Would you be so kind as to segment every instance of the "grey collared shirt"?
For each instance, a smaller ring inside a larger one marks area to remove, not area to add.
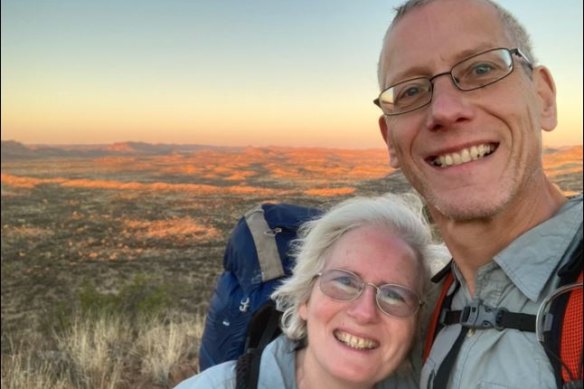
[[[551,218],[520,236],[477,272],[475,295],[473,300],[458,269],[453,265],[454,278],[461,284],[452,299],[452,310],[460,310],[474,301],[481,300],[482,304],[497,308],[504,307],[510,311],[535,315],[543,299],[555,289],[558,281],[556,272],[566,258],[565,253],[573,249],[573,242],[582,239],[582,195],[571,199]],[[514,329],[469,329],[450,374],[448,388],[466,389],[477,388],[556,388],[553,369],[543,348],[533,332],[524,332]],[[420,388],[433,388],[433,380],[439,367],[461,330],[460,324],[446,326],[438,335],[422,371]]]

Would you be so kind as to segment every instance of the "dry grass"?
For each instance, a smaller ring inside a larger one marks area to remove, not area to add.
[[[89,389],[160,388],[171,388],[183,379],[196,373],[198,347],[204,325],[203,316],[191,317],[173,315],[173,320],[145,319],[135,328],[122,316],[105,315],[94,319],[77,317],[71,327],[62,334],[55,337],[56,350],[39,350],[36,343],[13,345],[14,340],[9,339],[11,352],[2,355],[2,388],[9,389],[74,388]]]
[[[193,350],[192,345],[197,343],[201,338],[204,325],[201,318],[197,326],[188,321],[176,322],[170,322],[167,326],[163,323],[158,323],[148,328],[144,328],[139,335],[136,346],[137,354],[141,360],[141,372],[148,378],[150,382],[165,386],[171,385],[174,374],[173,370],[180,369],[180,362],[188,360],[190,354]]]
[[[14,354],[9,356],[2,356],[1,380],[2,389],[22,389],[26,388],[35,389],[45,388],[62,389],[68,389],[72,387],[67,381],[59,378],[55,373],[56,368],[50,361],[39,361],[34,359],[33,355],[29,351],[18,351]]]
[[[188,217],[182,218],[174,218],[169,220],[157,221],[153,222],[146,220],[123,220],[124,225],[128,230],[123,233],[133,235],[138,239],[145,238],[153,238],[158,239],[169,238],[181,240],[188,239],[192,242],[203,241],[211,239],[217,239],[221,236],[219,231],[215,228],[203,225]]]
[[[129,325],[118,317],[107,317],[103,316],[96,320],[76,319],[70,330],[57,338],[58,349],[65,354],[68,362],[67,369],[71,381],[78,387],[113,389],[118,386],[121,379],[124,354],[122,350],[131,343],[131,334]]]

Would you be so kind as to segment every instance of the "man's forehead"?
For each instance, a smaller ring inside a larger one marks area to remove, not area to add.
[[[484,33],[491,35],[499,35],[503,27],[497,10],[488,3],[478,0],[435,0],[424,5],[413,8],[394,23],[389,31],[388,40],[396,40],[403,44],[420,46],[420,43],[436,41],[443,37],[461,36],[469,34]]]
[[[393,74],[404,72],[409,72],[411,68],[427,67],[430,73],[434,66],[440,66],[444,63],[452,65],[457,61],[482,50],[497,47],[506,47],[509,43],[496,10],[488,4],[482,2],[459,0],[438,0],[411,10],[396,22],[388,33],[384,48],[382,61],[385,69]]]

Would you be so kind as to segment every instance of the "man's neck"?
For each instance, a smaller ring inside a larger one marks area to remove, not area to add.
[[[550,182],[546,180],[545,185],[525,196],[518,196],[500,212],[490,218],[465,221],[458,221],[446,217],[430,206],[430,211],[453,258],[464,278],[470,293],[474,296],[475,288],[475,275],[479,268],[492,260],[492,258],[522,234],[552,217],[567,200],[563,194]]]

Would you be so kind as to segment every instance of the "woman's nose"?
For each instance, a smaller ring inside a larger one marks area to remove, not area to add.
[[[360,296],[350,303],[347,313],[359,322],[364,323],[372,321],[378,318],[379,314],[376,299],[377,290],[370,285],[366,285]]]

